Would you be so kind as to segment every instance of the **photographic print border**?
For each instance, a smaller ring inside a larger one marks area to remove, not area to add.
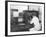
[[[19,36],[30,35],[36,35],[45,34],[45,3],[39,2],[31,2],[19,1],[5,1],[5,36]],[[8,35],[8,2],[15,2],[26,3],[31,3],[40,4],[44,4],[44,33],[40,33],[32,34],[28,34],[16,35]]]

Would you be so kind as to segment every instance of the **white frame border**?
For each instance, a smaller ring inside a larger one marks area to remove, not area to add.
[[[21,4],[23,3],[20,3],[12,2],[8,2],[8,35],[15,35],[26,34],[33,34],[40,33],[44,33],[44,17],[43,19],[44,15],[44,4],[36,4],[28,3],[24,3],[23,4],[30,5],[30,4],[32,5],[36,5],[40,6],[38,5],[42,6],[42,31],[35,31],[31,32],[33,31],[29,32],[10,32],[10,4]]]

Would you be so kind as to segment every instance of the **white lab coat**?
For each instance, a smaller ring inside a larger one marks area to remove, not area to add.
[[[39,21],[38,17],[34,16],[33,15],[32,21],[31,19],[30,24],[34,23],[34,28],[31,28],[30,31],[36,31],[40,30],[41,26],[39,22]]]

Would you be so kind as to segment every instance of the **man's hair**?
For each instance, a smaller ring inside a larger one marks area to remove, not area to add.
[[[37,16],[39,19],[39,11],[32,11],[32,15],[35,16]]]

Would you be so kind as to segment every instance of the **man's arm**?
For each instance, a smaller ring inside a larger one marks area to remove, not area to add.
[[[33,22],[33,20],[31,20],[30,23],[31,25]]]

